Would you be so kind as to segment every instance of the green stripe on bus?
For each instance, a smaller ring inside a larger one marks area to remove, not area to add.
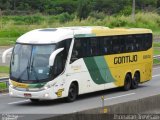
[[[103,56],[100,56],[96,57],[84,58],[84,61],[87,67],[91,77],[93,81],[97,84],[101,84],[113,82],[115,81],[108,67],[108,65],[105,60]]]
[[[78,38],[91,37],[95,37],[97,35],[95,34],[77,34],[73,37]]]
[[[90,58],[84,58],[84,61],[87,67],[91,77],[93,81],[97,84],[102,84],[106,83],[102,77],[98,67],[93,57],[88,57]]]
[[[29,84],[29,88],[39,88],[43,87],[46,83],[40,83],[36,84]]]
[[[98,67],[100,72],[103,79],[106,83],[113,82],[115,81],[114,78],[113,78],[108,66],[108,65],[104,57],[102,56],[98,56],[100,57],[94,57],[96,63]]]

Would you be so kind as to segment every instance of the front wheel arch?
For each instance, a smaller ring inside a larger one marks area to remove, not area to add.
[[[79,93],[79,86],[77,81],[73,81],[73,83],[72,81],[69,87],[68,92],[68,93],[66,98],[67,102],[72,102],[76,100]]]

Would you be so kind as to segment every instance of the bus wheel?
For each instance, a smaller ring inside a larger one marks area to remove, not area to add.
[[[70,86],[67,99],[68,102],[72,102],[76,100],[78,93],[78,88],[73,82]]]
[[[140,76],[138,72],[137,71],[134,75],[134,77],[132,81],[131,87],[132,89],[136,89],[137,88],[140,81]]]
[[[33,103],[38,103],[39,101],[39,99],[31,99],[29,100]]]
[[[131,80],[132,82],[131,77],[128,73],[125,78],[124,85],[123,89],[126,91],[130,90],[131,86]]]

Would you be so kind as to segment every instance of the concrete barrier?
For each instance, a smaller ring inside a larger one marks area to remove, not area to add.
[[[108,110],[107,111],[105,110],[106,113],[104,113],[104,108],[101,107],[93,109],[83,111],[70,114],[59,115],[49,118],[45,118],[44,120],[79,120],[114,120],[112,119],[116,120],[118,114],[121,115],[121,114],[125,115],[129,114],[133,116],[131,117],[136,117],[138,119],[139,116],[140,118],[140,114],[154,114],[160,113],[160,95],[154,95],[156,96],[152,96],[145,98],[140,99],[127,102],[123,103],[116,104],[114,105],[106,106],[104,107]],[[160,118],[160,114],[158,118],[159,120]],[[156,110],[156,113],[155,112]]]

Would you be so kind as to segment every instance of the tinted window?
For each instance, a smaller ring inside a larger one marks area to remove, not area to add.
[[[115,54],[132,52],[143,51],[148,49],[152,47],[152,34],[136,34],[134,35],[127,35],[109,36],[98,37],[82,38],[76,38],[75,41],[72,53],[72,62],[80,58],[86,57],[97,56]]]
[[[66,39],[68,40],[64,40],[58,43],[57,44],[57,49],[60,48],[64,48],[64,50],[57,55],[55,59],[54,66],[50,69],[52,69],[52,73],[55,74],[53,76],[55,77],[59,75],[61,73],[62,73],[65,67],[66,62],[70,46],[71,42],[71,39]]]

